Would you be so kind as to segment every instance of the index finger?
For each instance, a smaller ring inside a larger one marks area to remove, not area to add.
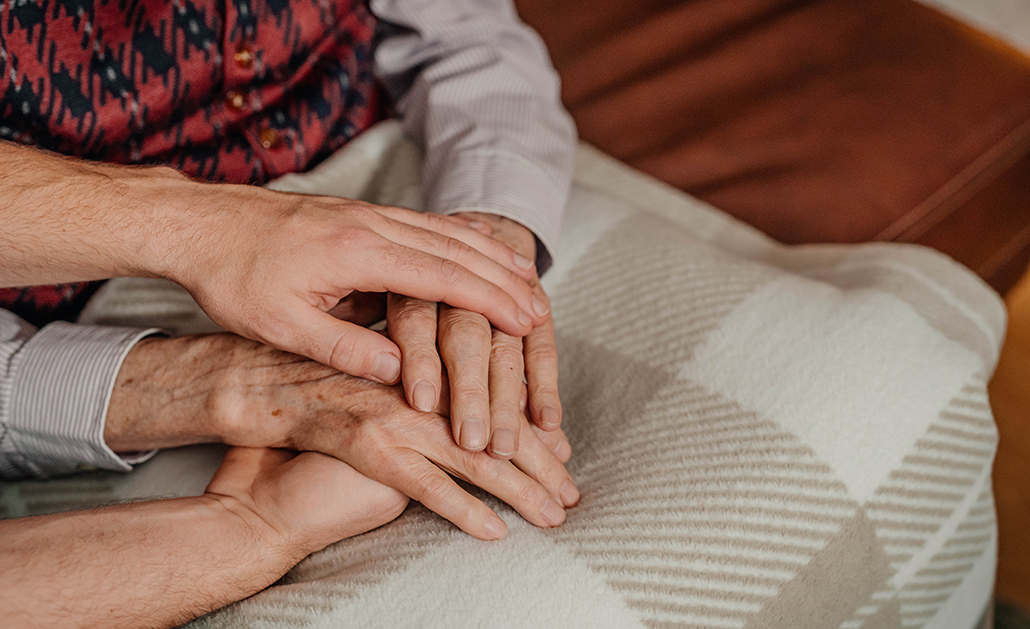
[[[458,240],[472,247],[515,273],[525,280],[531,280],[537,276],[534,262],[520,254],[506,244],[469,226],[467,221],[460,218],[412,211],[399,208],[380,206],[376,210],[393,219],[406,224],[439,233]]]
[[[395,488],[451,522],[470,535],[488,541],[499,539],[505,535],[507,528],[502,519],[481,501],[468,494],[445,472],[415,451],[405,449],[395,452],[392,457],[393,469],[377,474],[383,483]]]
[[[380,235],[400,245],[455,262],[472,272],[497,285],[514,297],[534,320],[534,324],[541,324],[549,311],[546,295],[538,296],[533,290],[532,283],[535,279],[535,273],[527,277],[522,277],[502,264],[463,241],[435,231],[414,226],[384,217],[384,223],[377,227]],[[506,249],[511,256],[513,252],[501,243],[495,243],[496,246]]]
[[[524,336],[533,328],[533,318],[520,304],[532,307],[532,289],[525,283],[518,302],[510,293],[453,261],[387,241],[379,251],[369,253],[361,266],[369,271],[362,286],[350,287],[360,290],[397,293],[429,301],[446,303],[452,306],[483,314],[495,327],[515,336]]]

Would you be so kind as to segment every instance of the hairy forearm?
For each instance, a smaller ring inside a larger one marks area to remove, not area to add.
[[[69,158],[0,141],[0,212],[4,227],[0,232],[0,285],[5,286],[99,279],[122,275],[162,276],[167,264],[171,237],[179,235],[175,217],[196,184],[169,169],[121,167]]]
[[[121,505],[107,508],[0,522],[0,609],[0,618],[13,627],[170,627],[260,591],[282,576],[303,554],[291,553],[255,514],[230,499],[199,497]]]

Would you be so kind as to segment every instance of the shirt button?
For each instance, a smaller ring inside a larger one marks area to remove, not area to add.
[[[231,91],[226,94],[225,101],[228,108],[235,110],[242,110],[246,104],[246,98],[241,92]]]
[[[237,66],[242,69],[250,69],[253,64],[255,56],[253,52],[245,45],[241,45],[234,55],[234,59]]]
[[[271,128],[264,128],[259,135],[259,139],[262,146],[266,149],[274,149],[278,147],[281,142],[280,134]]]

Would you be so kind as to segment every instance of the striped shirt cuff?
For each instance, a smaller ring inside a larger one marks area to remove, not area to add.
[[[567,195],[559,190],[543,171],[521,156],[503,152],[483,150],[461,152],[444,168],[429,193],[428,211],[441,214],[453,214],[464,211],[476,211],[497,214],[521,223],[536,235],[538,242],[536,265],[540,276],[551,266],[559,238],[561,222]]]
[[[3,457],[14,469],[2,470],[4,475],[47,477],[97,469],[131,471],[131,464],[145,460],[152,453],[134,453],[123,458],[111,450],[104,441],[104,430],[107,411],[118,372],[129,351],[141,338],[161,332],[155,329],[135,329],[89,326],[58,322],[44,327],[25,344],[12,364],[11,392],[8,429],[4,439]]]

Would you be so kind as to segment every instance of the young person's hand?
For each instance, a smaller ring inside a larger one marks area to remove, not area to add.
[[[347,464],[327,455],[311,452],[300,453],[268,448],[231,448],[204,494],[244,517],[253,514],[249,519],[272,548],[283,549],[294,564],[302,558],[335,542],[382,526],[400,515],[409,501],[405,495],[364,476]]]
[[[186,287],[214,321],[231,331],[313,359],[350,374],[393,384],[400,376],[400,351],[392,341],[326,313],[352,291],[381,292],[391,291],[482,313],[497,327],[512,335],[523,335],[545,320],[546,312],[534,303],[528,267],[510,248],[472,229],[462,220],[336,198],[281,193],[250,186],[194,182],[169,168],[133,168],[66,158],[0,140],[0,215],[5,219],[0,233],[0,287],[103,279],[122,276],[166,277]]]
[[[0,521],[0,563],[12,569],[0,571],[0,609],[5,627],[108,627],[112,629],[179,626],[203,614],[256,593],[275,582],[304,557],[332,543],[385,524],[400,515],[408,501],[403,495],[359,474],[348,465],[325,455],[264,449],[235,448],[229,451],[203,496],[135,502],[91,509]]]
[[[388,301],[387,318],[390,335],[400,348],[403,356],[402,379],[407,399],[414,408],[427,411],[435,407],[440,396],[443,364],[450,382],[451,425],[454,441],[468,451],[486,450],[496,458],[511,459],[520,449],[520,425],[525,410],[538,427],[546,431],[556,430],[560,426],[562,409],[558,393],[558,359],[548,298],[540,286],[534,266],[529,266],[534,301],[539,305],[538,312],[546,311],[545,319],[523,338],[492,327],[487,319],[478,313],[412,297],[391,294]],[[457,215],[484,226],[494,239],[507,245],[522,256],[523,264],[535,258],[536,247],[534,235],[522,225],[500,216],[478,213],[465,213]]]
[[[508,334],[522,336],[547,319],[547,306],[536,297],[530,283],[535,275],[510,247],[469,227],[461,220],[341,199],[279,193],[251,187],[210,184],[210,211],[198,212],[185,229],[190,245],[168,274],[187,288],[216,323],[238,334],[321,362],[346,373],[391,384],[400,379],[402,352],[391,340],[326,313],[351,292],[394,292],[434,302],[441,302],[483,315]]]

